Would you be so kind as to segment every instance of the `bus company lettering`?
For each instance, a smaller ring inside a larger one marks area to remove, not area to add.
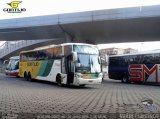
[[[27,66],[39,66],[39,62],[29,62],[28,61]]]
[[[155,74],[153,79],[154,80],[156,81],[154,82],[158,82],[158,65],[156,64],[149,69],[145,64],[133,64],[129,65],[129,70],[128,68],[129,73],[130,77],[129,75],[129,80],[132,81],[146,81],[147,79],[146,73],[148,76],[148,77],[152,75],[154,73]]]

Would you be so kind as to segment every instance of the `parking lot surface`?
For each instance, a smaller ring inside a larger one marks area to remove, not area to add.
[[[136,114],[134,113],[141,114],[143,113],[148,114],[160,114],[160,86],[147,85],[137,84],[123,84],[119,81],[112,80],[108,79],[104,80],[101,85],[88,85],[85,87],[78,87],[74,86],[66,87],[68,86],[60,87],[53,83],[39,81],[33,82],[29,82],[22,78],[16,78],[3,75],[5,74],[0,74],[0,118],[14,118],[12,119],[21,118],[48,118],[57,118],[55,117],[48,117],[55,114],[61,114],[61,118],[65,118],[63,114],[67,114],[78,118],[78,115],[84,116],[80,118],[89,118],[88,115],[91,114],[95,114],[95,119],[98,114],[103,114],[98,118],[123,118],[123,116],[129,116],[127,115],[119,115],[122,114]],[[45,116],[42,114],[46,114]]]

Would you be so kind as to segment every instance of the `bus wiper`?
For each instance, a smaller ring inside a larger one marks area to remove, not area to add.
[[[83,72],[84,74],[89,73],[89,71],[85,71]]]
[[[97,70],[95,73],[96,74],[98,74]]]

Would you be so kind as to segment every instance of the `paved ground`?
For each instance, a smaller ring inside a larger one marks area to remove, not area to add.
[[[14,119],[19,118],[19,119],[24,118],[48,118],[61,118],[59,117],[60,113],[62,119],[65,114],[68,114],[68,118],[79,118],[78,115],[84,116],[80,118],[88,118],[94,115],[88,115],[91,114],[95,114],[93,118],[97,118],[97,114],[101,118],[121,118],[129,116],[136,116],[131,114],[132,113],[143,114],[141,113],[149,114],[160,113],[160,86],[145,85],[135,84],[123,84],[118,81],[110,80],[106,80],[100,85],[89,85],[83,88],[75,87],[59,87],[55,84],[50,83],[46,82],[28,82],[23,79],[19,78],[7,77],[0,73],[0,117],[9,119],[12,118]],[[147,100],[154,103],[152,105],[146,104]],[[53,114],[59,114],[57,117],[53,117]],[[130,115],[121,115],[123,114],[128,114]],[[158,119],[160,116],[156,115]]]

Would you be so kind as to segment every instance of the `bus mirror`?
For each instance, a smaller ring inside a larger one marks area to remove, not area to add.
[[[6,60],[2,63],[7,64],[10,62],[7,60]]]
[[[101,59],[102,58],[98,57],[98,63],[101,64]]]
[[[72,54],[73,60],[72,58],[73,62],[75,62],[77,61],[77,52],[72,52]]]
[[[80,63],[76,63],[76,67],[80,67],[82,65]]]

